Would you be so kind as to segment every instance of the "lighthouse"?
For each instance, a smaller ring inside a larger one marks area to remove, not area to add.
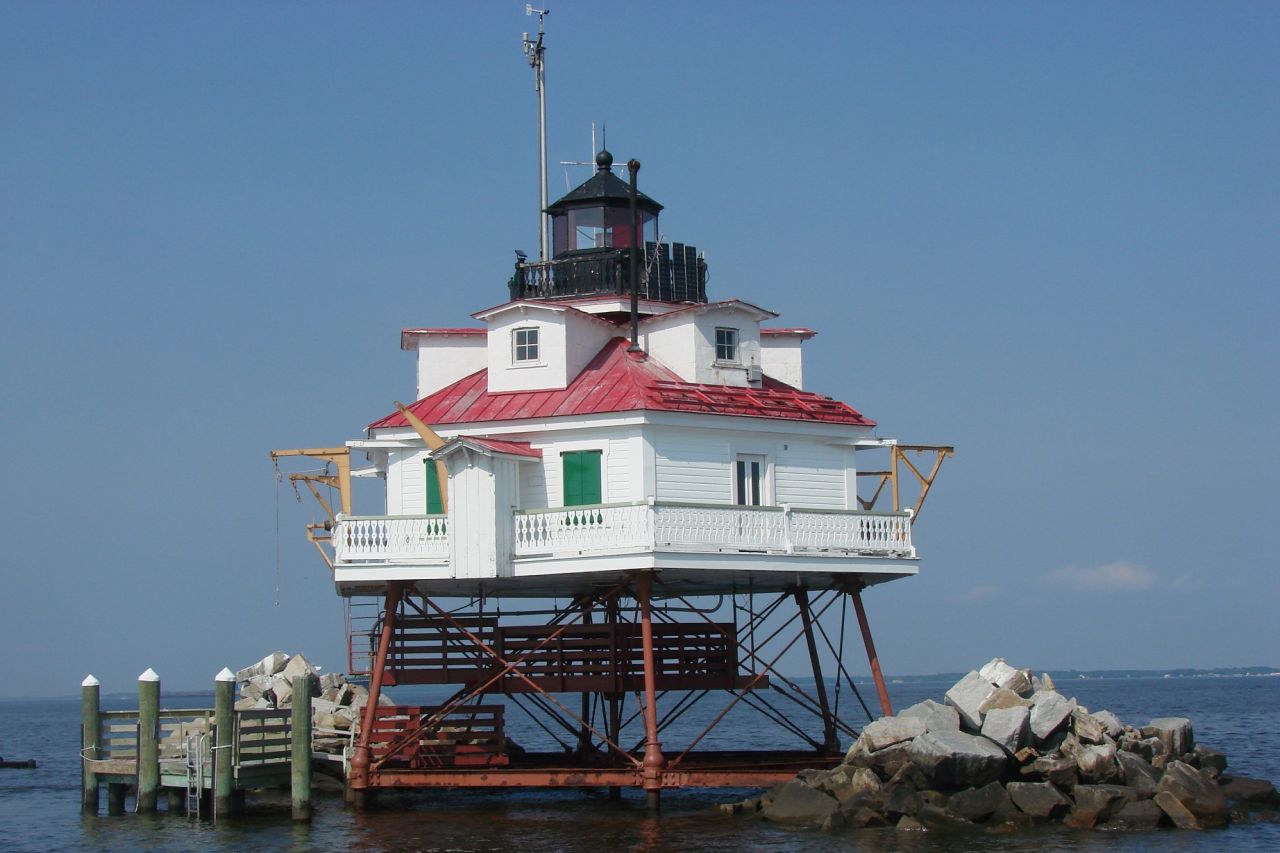
[[[692,244],[664,241],[658,226],[662,205],[630,183],[614,175],[612,154],[601,150],[592,176],[549,206],[551,257],[518,261],[498,304],[478,308],[469,327],[411,326],[400,331],[400,346],[414,357],[417,399],[377,414],[363,435],[337,446],[276,453],[318,457],[334,465],[325,475],[295,474],[292,479],[339,486],[340,506],[326,505],[328,520],[307,530],[332,571],[336,592],[351,603],[350,669],[370,677],[370,695],[352,751],[349,785],[357,805],[384,788],[494,786],[634,788],[656,803],[663,788],[764,786],[791,778],[798,769],[838,764],[865,708],[844,653],[857,637],[866,652],[880,712],[892,713],[863,599],[865,589],[918,574],[912,526],[949,447],[901,444],[878,433],[875,421],[851,405],[807,387],[804,348],[817,331],[782,325],[773,309],[707,291],[707,262]],[[728,745],[719,726],[748,709],[784,730],[794,747],[759,751]],[[447,685],[446,700],[427,706],[389,705],[379,696],[398,685]],[[352,507],[350,477],[375,477],[386,485],[382,507]],[[528,714],[548,736],[548,749],[512,737],[515,717]],[[787,653],[804,663],[812,687],[779,670]],[[679,740],[671,723],[680,718],[706,720]],[[913,505],[906,505],[907,480],[920,486]],[[932,467],[911,459],[932,453]]]

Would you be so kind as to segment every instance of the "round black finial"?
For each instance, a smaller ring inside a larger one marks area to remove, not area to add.
[[[597,165],[598,171],[610,171],[613,163],[613,155],[607,150],[602,149],[595,157],[595,161]]]

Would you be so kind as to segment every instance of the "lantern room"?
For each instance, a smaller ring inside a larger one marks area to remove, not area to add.
[[[552,217],[553,255],[558,259],[570,253],[594,250],[625,248],[633,246],[628,184],[612,173],[613,157],[606,149],[596,155],[597,172],[591,178],[549,206],[546,212]],[[656,243],[658,238],[658,215],[663,206],[642,193],[637,193],[637,213],[642,242]]]

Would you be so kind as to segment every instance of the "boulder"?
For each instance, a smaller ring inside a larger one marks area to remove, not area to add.
[[[772,798],[762,807],[762,816],[766,819],[777,823],[808,824],[819,825],[838,809],[839,805],[834,798],[802,783],[793,781],[784,784],[775,789]]]
[[[909,815],[904,814],[898,821],[895,827],[897,831],[908,832],[924,832],[926,828],[921,822]]]
[[[278,679],[273,685],[272,690],[277,708],[282,708],[291,707],[292,701],[293,688],[290,681],[283,679]]]
[[[845,825],[851,825],[857,828],[869,828],[884,827],[889,825],[888,819],[878,811],[863,805],[858,805],[849,812],[841,811],[846,814]]]
[[[972,731],[980,730],[984,716],[980,709],[983,703],[997,688],[975,671],[971,671],[944,694],[945,702],[956,709],[964,726]]]
[[[892,745],[913,739],[925,733],[926,727],[923,719],[916,717],[883,717],[865,726],[860,736],[869,751],[874,752]]]
[[[1078,771],[1077,764],[1074,758],[1066,756],[1042,756],[1021,770],[1022,775],[1028,777],[1039,777],[1043,780],[1065,787],[1074,786],[1078,780]]]
[[[1160,826],[1165,817],[1164,813],[1156,803],[1149,799],[1124,803],[1109,820],[1102,825],[1102,829],[1112,831],[1143,831],[1156,829]]]
[[[233,706],[234,710],[238,711],[249,710],[257,710],[268,709],[272,707],[269,701],[261,697],[256,698],[243,698],[236,701]]]
[[[1253,805],[1280,806],[1280,795],[1273,784],[1269,781],[1242,777],[1224,777],[1220,782],[1221,791],[1228,800],[1235,803],[1245,803]]]
[[[1027,707],[1020,706],[993,709],[987,712],[981,730],[981,734],[998,745],[1008,754],[1012,756],[1025,745],[1029,737],[1029,721],[1030,713]]]
[[[1124,786],[1103,784],[1101,785],[1077,785],[1072,792],[1076,810],[1093,812],[1099,821],[1106,821],[1126,803],[1135,802],[1140,799],[1139,795],[1131,789]]]
[[[1098,745],[1082,746],[1076,756],[1077,765],[1081,778],[1088,782],[1101,783],[1118,779],[1120,775],[1120,768],[1117,761],[1116,749],[1114,745],[1109,743]]]
[[[1072,731],[1080,742],[1091,744],[1102,744],[1107,733],[1104,725],[1092,715],[1085,713],[1078,708],[1072,712],[1070,724]]]
[[[1221,788],[1210,775],[1181,761],[1173,760],[1168,763],[1157,787],[1157,798],[1163,793],[1171,794],[1196,817],[1202,826],[1217,826],[1227,823],[1229,809],[1226,797]],[[1161,803],[1161,807],[1177,824],[1177,818]]]
[[[1173,756],[1180,756],[1193,751],[1195,745],[1192,724],[1189,719],[1182,717],[1163,717],[1152,720],[1147,726],[1142,727],[1141,732],[1144,738],[1158,738],[1164,746],[1166,752]]]
[[[979,709],[983,714],[996,709],[1005,709],[1017,707],[1029,708],[1031,704],[1030,700],[1022,697],[1015,692],[1006,688],[996,688],[981,705]]]
[[[1054,691],[1041,691],[1033,694],[1031,698],[1032,704],[1030,722],[1031,731],[1037,742],[1044,741],[1057,730],[1070,715],[1075,706],[1073,702]]]
[[[844,766],[835,769],[818,788],[834,797],[842,805],[856,798],[865,798],[870,794],[880,793],[883,784],[871,769]]]
[[[301,653],[293,656],[279,674],[290,681],[299,676],[311,676],[318,679],[318,671]]]
[[[988,739],[960,732],[930,732],[918,737],[912,742],[910,750],[911,761],[935,786],[959,788],[984,785],[1001,777],[1008,761],[1005,751]]]
[[[1033,783],[1025,782],[1010,782],[1006,787],[1007,792],[1016,807],[1024,813],[1036,818],[1054,818],[1066,813],[1072,803],[1052,784],[1048,782]]]
[[[1095,811],[1087,809],[1083,809],[1077,806],[1063,820],[1063,825],[1068,828],[1075,829],[1093,829],[1096,824],[1100,819],[1100,815]]]
[[[1029,695],[1033,690],[1032,682],[1033,678],[1030,670],[1022,670],[1014,668],[1001,658],[996,658],[979,670],[980,674],[998,688],[1006,689],[1023,696]]]
[[[957,710],[952,706],[936,702],[931,699],[927,699],[902,711],[897,716],[901,718],[918,718],[924,721],[926,732],[937,731],[958,731],[960,727],[960,719]]]
[[[905,766],[911,763],[911,743],[903,742],[872,753],[866,750],[864,746],[860,748],[860,742],[855,742],[854,747],[846,757],[845,763],[850,766],[867,768],[873,770],[883,779],[889,779]]]
[[[1159,791],[1152,800],[1173,823],[1178,829],[1202,829],[1201,825],[1194,814],[1169,791]]]
[[[1154,763],[1157,758],[1165,756],[1167,752],[1163,742],[1159,738],[1153,737],[1147,738],[1126,734],[1119,739],[1118,746],[1120,750],[1130,752],[1139,756],[1148,763]]]
[[[970,788],[952,795],[947,801],[946,808],[952,815],[968,821],[981,822],[986,820],[996,813],[1007,809],[1011,802],[1009,797],[1003,786],[998,782],[992,782],[980,788]]]
[[[1120,719],[1113,713],[1107,710],[1094,712],[1091,716],[1101,724],[1106,732],[1113,740],[1121,737],[1125,730],[1125,727]]]
[[[907,782],[893,782],[885,787],[884,792],[883,810],[888,815],[915,815],[922,806],[920,795],[914,786]]]
[[[290,656],[279,650],[271,653],[255,664],[240,670],[236,674],[236,681],[241,682],[247,681],[254,676],[260,675],[271,676],[281,671],[287,664]]]
[[[1131,752],[1119,751],[1117,757],[1125,785],[1132,789],[1145,799],[1154,796],[1162,773],[1137,755]]]
[[[1221,775],[1227,768],[1228,763],[1225,754],[1217,750],[1197,744],[1191,754],[1194,759],[1194,765],[1203,770],[1213,771],[1217,775]]]
[[[951,813],[944,808],[933,804],[923,804],[916,817],[927,829],[953,831],[974,830],[975,826],[972,822],[956,816]]]

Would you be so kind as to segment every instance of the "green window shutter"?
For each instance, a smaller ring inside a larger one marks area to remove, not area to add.
[[[426,514],[443,514],[443,503],[441,499],[441,491],[436,461],[428,458],[425,462],[426,484]]]
[[[563,483],[563,505],[568,506],[576,506],[598,504],[602,502],[601,474],[601,465],[602,451],[588,451],[568,452],[562,454]]]

